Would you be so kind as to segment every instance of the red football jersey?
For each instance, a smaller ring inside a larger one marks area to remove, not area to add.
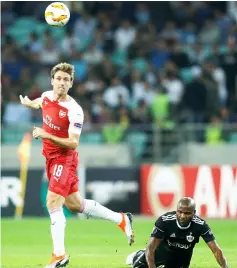
[[[43,93],[41,97],[42,105],[43,129],[49,133],[58,137],[64,138],[68,138],[70,133],[80,134],[81,133],[84,117],[83,111],[80,105],[72,98],[67,102],[58,102],[54,100],[53,95],[53,91],[48,91]],[[47,158],[53,158],[57,157],[61,155],[66,155],[72,153],[73,150],[62,148],[47,139],[43,139],[43,155]]]

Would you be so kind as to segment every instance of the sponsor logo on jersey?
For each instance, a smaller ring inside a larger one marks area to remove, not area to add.
[[[62,110],[59,111],[59,116],[60,118],[64,118],[66,116],[66,112]]]
[[[74,123],[74,126],[78,128],[82,128],[82,124],[78,123]]]
[[[166,212],[170,210],[176,210],[176,206],[179,199],[182,198],[184,191],[183,176],[180,167],[176,166],[172,167],[166,166],[153,165],[150,172],[147,185],[148,199],[153,214],[159,216]],[[172,216],[172,219],[176,218]]]
[[[52,122],[52,118],[48,115],[45,116],[47,117],[43,117],[43,122],[48,126],[53,129],[58,130],[60,130],[60,127],[53,124]]]
[[[191,246],[191,244],[187,245],[188,244],[183,244],[176,242],[172,242],[169,240],[167,240],[169,246],[176,247],[177,248],[186,249],[186,250],[190,248]]]
[[[191,232],[190,231],[190,235],[186,236],[187,241],[191,243],[191,241],[192,243],[194,239],[194,235],[193,237]]]

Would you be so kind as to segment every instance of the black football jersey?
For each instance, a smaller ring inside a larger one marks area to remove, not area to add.
[[[169,267],[187,267],[191,261],[194,245],[199,242],[199,238],[202,237],[206,243],[215,240],[214,236],[209,226],[204,220],[199,217],[195,215],[190,223],[187,227],[181,227],[177,220],[176,212],[172,211],[164,214],[158,218],[153,229],[151,236],[156,238],[163,239],[161,243],[156,250],[156,263],[166,264],[168,268]]]

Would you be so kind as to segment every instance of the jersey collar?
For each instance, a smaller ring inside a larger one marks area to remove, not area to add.
[[[191,222],[187,225],[189,226],[183,227],[182,227],[179,223],[177,219],[176,218],[176,223],[179,228],[183,230],[188,229],[190,227],[191,223]]]

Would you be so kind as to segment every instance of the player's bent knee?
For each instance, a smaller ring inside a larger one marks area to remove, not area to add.
[[[138,250],[133,258],[133,266],[131,267],[136,268],[146,268],[148,267],[146,261],[145,254],[145,250],[139,250],[139,252]]]
[[[77,191],[76,193],[72,193],[71,195],[67,197],[65,201],[65,205],[70,211],[74,213],[78,213],[82,212],[83,208],[83,203],[84,203],[82,198],[81,197]]]
[[[81,203],[77,202],[78,203],[71,203],[66,201],[65,204],[65,205],[71,212],[76,213],[81,213],[81,209],[82,207]]]
[[[70,209],[70,212],[75,213],[80,213],[80,207],[66,204],[64,205],[66,206],[69,211]]]
[[[52,199],[51,199],[47,200],[47,201],[46,205],[48,209],[53,209],[51,208],[59,207],[59,205],[57,205],[57,201]]]
[[[58,207],[62,207],[65,201],[65,198],[62,196],[52,192],[48,192],[46,205],[48,209],[50,209]]]

